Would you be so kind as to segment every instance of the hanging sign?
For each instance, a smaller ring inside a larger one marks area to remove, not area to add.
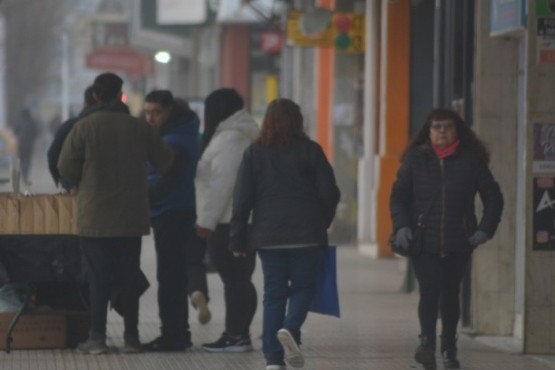
[[[491,0],[490,25],[490,36],[498,36],[502,35],[505,36],[516,32],[525,29],[526,25],[526,0]]]
[[[364,53],[365,49],[365,18],[363,14],[355,13],[333,13],[331,24],[322,33],[312,36],[308,36],[302,33],[300,27],[300,20],[304,13],[300,11],[292,11],[288,13],[287,30],[287,41],[290,46],[305,47],[333,47],[337,50],[353,53]]]
[[[333,44],[333,32],[330,26],[319,35],[311,36],[304,35],[301,31],[300,26],[300,20],[304,13],[300,11],[292,11],[288,13],[287,28],[287,41],[289,45],[301,47],[331,47]]]

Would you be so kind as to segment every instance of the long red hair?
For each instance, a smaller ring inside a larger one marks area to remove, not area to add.
[[[261,130],[258,137],[254,143],[266,146],[276,144],[283,146],[287,146],[296,138],[307,138],[303,126],[303,118],[300,107],[296,103],[289,99],[285,98],[278,98],[270,103],[266,111],[262,124]]]

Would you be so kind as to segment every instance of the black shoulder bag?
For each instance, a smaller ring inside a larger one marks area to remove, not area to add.
[[[392,251],[396,254],[406,257],[416,257],[422,252],[423,248],[424,237],[425,227],[425,218],[431,209],[433,204],[437,197],[437,195],[441,192],[437,191],[434,196],[426,210],[418,216],[417,221],[416,227],[412,231],[413,237],[406,249],[399,245],[395,244],[395,230],[391,235],[389,239],[389,244]]]

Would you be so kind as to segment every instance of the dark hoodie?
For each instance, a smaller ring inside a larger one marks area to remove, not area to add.
[[[171,209],[190,210],[195,210],[196,206],[195,201],[194,178],[198,160],[199,146],[199,120],[196,114],[191,110],[183,110],[176,106],[173,114],[167,122],[159,128],[159,133],[163,141],[174,150],[174,159],[171,169],[163,176],[159,176],[149,164],[148,175],[150,206],[150,216],[155,217]]]

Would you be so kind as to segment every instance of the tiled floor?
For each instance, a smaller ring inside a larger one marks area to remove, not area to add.
[[[399,292],[402,274],[400,261],[385,260],[377,261],[360,256],[354,248],[342,247],[339,253],[339,279],[342,308],[342,319],[310,314],[305,326],[303,351],[306,357],[306,370],[337,369],[409,369],[418,367],[411,357],[417,342],[417,326],[415,314],[416,294],[407,295]],[[204,342],[216,339],[223,328],[222,288],[218,277],[210,273],[209,278],[212,299],[210,305],[213,312],[213,321],[203,326],[198,323],[192,310],[191,324],[194,346],[191,350],[182,353],[126,355],[119,354],[117,348],[121,346],[122,325],[118,315],[111,313],[109,319],[109,345],[114,349],[110,355],[90,356],[78,354],[71,350],[45,350],[41,351],[23,350],[0,354],[0,369],[160,369],[264,369],[264,362],[260,352],[261,310],[257,312],[252,328],[252,333],[256,351],[245,354],[213,354],[204,352],[199,346]],[[504,369],[527,370],[555,368],[532,357],[512,354],[493,349],[462,335],[459,340],[460,348],[460,359],[464,369]],[[141,299],[141,335],[144,342],[155,338],[158,333],[158,324],[155,287],[153,285]],[[154,257],[151,239],[145,237],[143,252],[143,267],[151,282],[155,285]],[[258,269],[254,278],[260,294],[261,275]]]

